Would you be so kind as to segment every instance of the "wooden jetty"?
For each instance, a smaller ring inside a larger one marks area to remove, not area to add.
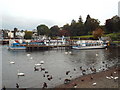
[[[0,43],[0,44],[5,45],[5,44],[9,44],[9,39],[3,39],[5,40],[1,40]]]
[[[26,45],[26,51],[35,51],[44,50],[57,49],[61,50],[66,49],[71,49],[72,47],[72,45],[56,45],[58,46],[54,45],[50,46],[42,45],[30,44],[31,45]]]

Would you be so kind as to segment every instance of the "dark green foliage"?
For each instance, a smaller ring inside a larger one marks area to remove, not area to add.
[[[27,39],[32,39],[32,33],[33,35],[32,31],[25,31],[25,35],[24,38]]]
[[[86,35],[87,33],[87,35],[92,33],[92,31],[99,27],[99,23],[100,23],[97,19],[91,18],[90,15],[87,15],[86,22],[85,20],[84,27],[84,31]]]
[[[49,27],[43,24],[38,26],[37,27],[37,35],[45,35],[49,36],[50,32],[49,28],[47,28]]]
[[[105,25],[107,34],[108,33],[113,33],[120,32],[120,17],[119,16],[115,16],[110,19],[107,19]]]
[[[58,36],[58,35],[60,28],[56,25],[50,28],[50,36],[53,37]]]
[[[93,31],[97,29],[97,28],[101,28],[107,35],[107,33],[120,32],[120,17],[116,16],[112,17],[114,18],[108,19],[107,18],[105,25],[100,26],[99,23],[100,25],[100,21],[97,19],[91,18],[90,15],[87,15],[85,22],[83,22],[81,15],[78,20],[78,21],[73,20],[72,19],[71,24],[66,24],[62,26],[64,27],[61,27],[61,28],[56,25],[51,27],[50,29],[45,25],[44,24],[42,25],[37,26],[37,35],[45,35],[53,37],[64,35],[67,36],[78,36],[87,35],[91,35]]]

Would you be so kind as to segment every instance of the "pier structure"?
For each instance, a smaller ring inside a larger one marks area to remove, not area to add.
[[[65,41],[61,40],[44,40],[44,43],[40,44],[42,43],[31,43],[33,44],[29,43],[27,44],[26,47],[26,51],[30,51],[41,50],[46,50],[55,49],[60,50],[67,49],[71,49],[73,44],[74,44],[72,40],[68,41],[63,40]]]
[[[53,49],[60,50],[67,49],[71,49],[72,47],[72,45],[56,45],[58,46],[54,45],[50,46],[42,45],[27,45],[26,47],[26,51],[34,51],[38,50],[36,51],[43,50],[48,50]]]

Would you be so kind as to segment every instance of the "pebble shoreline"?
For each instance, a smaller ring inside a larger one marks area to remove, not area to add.
[[[118,82],[119,82],[120,71],[120,67],[113,67],[108,70],[99,72],[98,72],[95,74],[83,75],[85,76],[79,77],[70,81],[69,83],[60,85],[55,87],[56,89],[65,88],[120,88],[120,86]],[[115,79],[116,78],[118,79]]]

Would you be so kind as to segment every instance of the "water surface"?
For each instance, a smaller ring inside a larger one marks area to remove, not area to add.
[[[56,85],[63,84],[65,78],[69,78],[71,75],[73,79],[74,78],[79,77],[80,75],[82,76],[80,69],[81,66],[85,69],[89,68],[94,66],[97,70],[98,72],[99,68],[104,69],[102,68],[106,69],[105,64],[104,66],[103,61],[110,67],[114,65],[114,64],[118,62],[118,52],[120,49],[120,48],[113,48],[103,49],[85,50],[71,50],[69,51],[73,53],[72,54],[68,54],[64,53],[67,51],[63,50],[55,50],[41,51],[27,52],[23,50],[21,51],[9,51],[7,50],[7,46],[2,46],[2,85],[9,88],[14,88],[16,87],[16,83],[19,83],[20,87],[23,88],[42,88],[43,82],[45,82],[47,83],[49,88],[55,87]],[[45,63],[40,67],[44,67],[47,70],[49,75],[52,75],[53,79],[50,81],[46,78],[48,77],[43,77],[44,71],[34,71],[34,67],[36,63],[40,63],[40,61],[44,61]],[[19,77],[17,76],[18,70],[25,73],[25,76],[21,77]],[[66,75],[66,71],[68,71],[69,69],[70,71],[69,75]],[[15,62],[15,64],[11,64],[8,62],[13,61]],[[89,71],[87,71],[87,74],[92,73]],[[30,54],[30,56],[27,56],[27,54]],[[73,70],[75,69],[76,71]],[[31,58],[32,56],[32,60]]]

